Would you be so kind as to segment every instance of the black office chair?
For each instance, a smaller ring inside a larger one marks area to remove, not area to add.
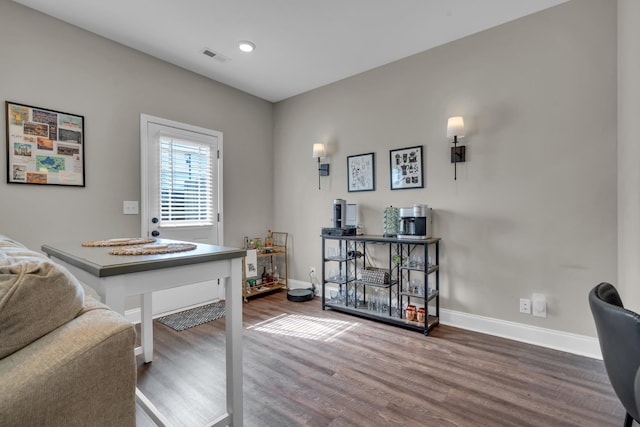
[[[588,298],[592,314],[594,318],[605,367],[609,378],[615,392],[626,411],[624,426],[630,427],[635,420],[640,423],[640,396],[636,391],[640,392],[640,377],[639,373],[640,361],[640,315],[624,308],[619,295],[615,287],[608,283],[600,283],[590,291]]]

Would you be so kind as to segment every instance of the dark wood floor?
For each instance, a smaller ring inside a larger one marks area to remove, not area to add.
[[[601,361],[441,325],[428,338],[417,332],[321,309],[319,299],[301,303],[289,302],[283,291],[244,303],[244,418],[246,426],[596,426],[619,426],[623,422],[624,410],[614,395]],[[138,386],[169,420],[177,426],[200,426],[224,412],[225,403],[224,360],[224,318],[178,333],[154,321],[155,347],[154,361],[149,365],[138,360]],[[146,419],[139,413],[138,426],[146,426]]]

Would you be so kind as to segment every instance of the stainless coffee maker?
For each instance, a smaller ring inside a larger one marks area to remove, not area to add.
[[[426,239],[431,237],[431,209],[426,205],[414,204],[412,208],[400,208],[399,217],[400,215],[400,221],[399,232],[397,237],[401,239]]]

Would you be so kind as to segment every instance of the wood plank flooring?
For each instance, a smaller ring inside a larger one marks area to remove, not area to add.
[[[322,309],[318,298],[310,302],[290,303],[283,291],[252,300],[244,306],[244,426],[274,427],[289,426],[493,426],[619,426],[623,422],[624,410],[614,394],[601,361],[441,325],[427,337],[420,333]],[[154,321],[155,346],[154,361],[146,365],[138,358],[138,382],[140,389],[175,426],[200,426],[222,414],[225,406],[225,376],[224,318],[178,333]],[[138,426],[150,425],[143,414],[138,413]]]

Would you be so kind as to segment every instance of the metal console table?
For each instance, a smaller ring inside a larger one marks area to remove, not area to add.
[[[439,248],[440,238],[416,239],[404,239],[371,235],[355,236],[322,235],[322,307],[423,332],[426,336],[439,322],[439,295],[440,291],[439,260]],[[423,319],[406,314],[408,306],[421,307],[424,315]],[[370,261],[372,252],[379,259],[378,266],[374,266]]]

